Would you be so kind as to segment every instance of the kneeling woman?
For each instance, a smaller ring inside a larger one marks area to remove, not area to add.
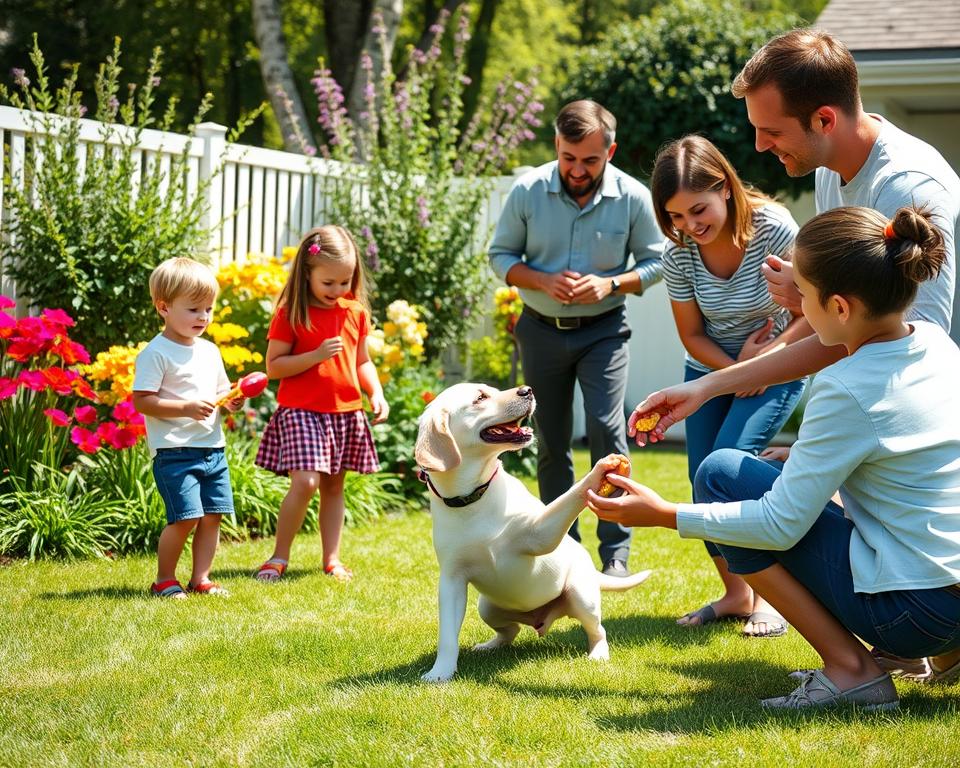
[[[817,374],[796,443],[783,467],[732,448],[714,452],[701,465],[694,482],[694,504],[674,504],[629,479],[609,476],[628,493],[615,500],[590,494],[590,506],[600,517],[627,525],[677,528],[681,536],[716,541],[732,573],[739,574],[802,634],[823,659],[823,669],[799,672],[800,686],[790,695],[761,702],[768,708],[799,708],[852,703],[871,710],[896,708],[899,700],[892,681],[857,638],[887,652],[908,658],[929,657],[941,680],[960,675],[960,392],[960,349],[937,325],[903,320],[920,282],[936,277],[946,254],[942,238],[926,213],[904,207],[890,220],[867,208],[840,208],[819,215],[801,228],[794,245],[795,279],[803,297],[804,315],[824,345],[845,345],[848,356]],[[829,500],[839,487],[844,509]]]

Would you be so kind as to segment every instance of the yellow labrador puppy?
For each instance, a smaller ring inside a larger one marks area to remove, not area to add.
[[[421,477],[430,487],[434,547],[440,564],[439,603],[439,646],[436,661],[422,679],[435,682],[451,680],[457,668],[460,629],[465,615],[468,583],[480,593],[478,608],[481,617],[497,634],[488,642],[475,646],[475,650],[492,650],[512,643],[523,623],[532,626],[542,637],[557,618],[570,615],[581,623],[588,637],[589,658],[602,661],[610,658],[605,632],[601,624],[600,589],[622,591],[638,585],[649,576],[649,570],[624,578],[605,576],[595,568],[587,551],[566,533],[584,506],[587,488],[598,489],[607,474],[620,466],[616,455],[600,460],[589,474],[547,507],[526,490],[522,482],[504,472],[497,457],[506,450],[519,450],[533,441],[533,431],[521,423],[535,411],[535,399],[529,386],[502,392],[483,384],[461,383],[448,388],[427,406],[420,419],[416,451]]]

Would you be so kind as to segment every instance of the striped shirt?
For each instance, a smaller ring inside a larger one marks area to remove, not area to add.
[[[773,301],[760,270],[766,256],[772,254],[785,258],[799,228],[786,208],[774,204],[762,206],[754,211],[754,236],[747,245],[742,261],[733,275],[725,279],[712,274],[705,266],[696,245],[692,242],[682,247],[670,242],[663,255],[663,275],[670,299],[677,302],[695,301],[703,317],[706,335],[735,360],[749,335],[763,326],[769,317],[775,318],[773,334],[778,336],[792,319],[792,315]],[[690,357],[688,352],[687,363],[696,370],[707,372],[713,369]]]

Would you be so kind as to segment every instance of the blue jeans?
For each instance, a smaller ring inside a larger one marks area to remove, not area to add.
[[[689,478],[692,486],[698,469],[705,458],[714,451],[723,448],[734,448],[756,454],[765,449],[787,420],[800,400],[806,383],[806,378],[792,382],[768,387],[763,394],[746,398],[738,398],[732,395],[720,396],[712,399],[687,418],[685,423]],[[707,375],[687,364],[683,381],[692,381]],[[719,552],[713,542],[704,542],[711,557],[719,556]]]
[[[764,551],[720,544],[719,549],[731,572],[742,575],[759,572],[779,563],[817,599],[848,630],[870,644],[890,653],[909,658],[938,655],[960,648],[960,587],[887,591],[873,594],[855,592],[851,570],[849,550],[853,524],[836,504],[830,502],[801,540],[790,549],[783,551]],[[708,456],[695,477],[695,497],[698,502],[724,502],[760,498],[780,475],[782,464],[759,459],[742,451],[722,450]]]
[[[172,524],[179,521],[200,518],[207,514],[234,514],[234,506],[229,471],[223,448],[178,447],[158,449],[153,459],[153,472],[158,490],[165,504],[167,523]]]

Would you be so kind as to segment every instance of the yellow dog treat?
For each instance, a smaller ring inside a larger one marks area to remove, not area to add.
[[[661,417],[660,413],[654,412],[638,419],[635,423],[635,429],[639,432],[649,432],[657,425]]]
[[[623,489],[614,485],[605,478],[602,483],[598,491],[598,495],[606,497],[610,497],[623,493]],[[631,466],[629,460],[624,455],[617,455],[620,461],[619,465],[615,470],[611,470],[611,474],[616,474],[627,477],[630,475]]]

